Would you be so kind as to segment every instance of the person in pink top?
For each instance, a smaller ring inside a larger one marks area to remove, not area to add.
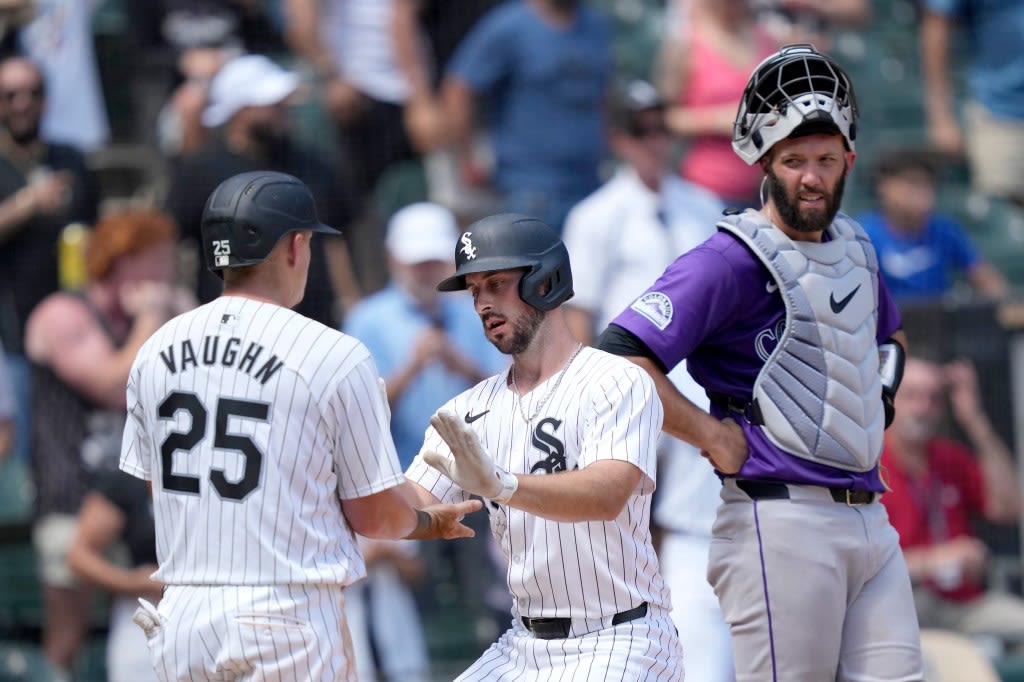
[[[765,27],[760,24],[747,0],[690,0],[682,4],[679,29],[667,38],[659,56],[660,86],[667,101],[675,103],[667,112],[666,121],[671,131],[687,141],[687,149],[681,160],[679,171],[682,178],[713,191],[727,204],[739,207],[758,206],[758,190],[762,175],[757,167],[748,166],[732,151],[731,143],[736,107],[752,70],[778,47]]]

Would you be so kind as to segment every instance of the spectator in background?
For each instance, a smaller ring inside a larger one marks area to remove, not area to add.
[[[895,398],[894,424],[887,430],[882,461],[890,491],[881,498],[900,537],[900,542],[914,586],[918,616],[921,628],[944,628],[970,635],[995,635],[1014,645],[1024,645],[1024,601],[1014,595],[985,589],[987,549],[982,541],[973,534],[972,522],[977,515],[997,524],[1017,522],[1022,507],[1011,452],[996,432],[982,408],[976,371],[969,362],[962,360],[943,365],[920,356],[910,356],[906,363],[902,382]],[[968,445],[940,436],[947,396],[955,423],[966,436]]]
[[[560,233],[569,209],[600,186],[599,166],[605,156],[605,120],[603,104],[612,74],[611,31],[606,18],[580,0],[528,0],[505,3],[490,12],[474,26],[451,59],[442,87],[444,118],[465,180],[471,185],[491,184],[500,194],[505,210],[535,216]],[[475,162],[473,146],[475,126],[487,113],[486,126],[493,141],[495,165],[491,179]]]
[[[109,142],[110,132],[102,86],[96,62],[92,26],[93,15],[102,3],[95,0],[36,0],[37,13],[34,19],[20,31],[20,44],[25,53],[41,65],[46,77],[48,104],[42,119],[42,134],[45,138],[71,145],[85,152],[98,150]]]
[[[365,343],[386,383],[391,411],[391,431],[403,470],[413,462],[432,413],[445,402],[483,378],[507,366],[504,356],[486,341],[478,317],[468,296],[443,296],[435,286],[452,272],[452,258],[459,234],[454,214],[439,205],[424,202],[410,205],[398,210],[388,223],[386,243],[391,281],[387,287],[361,301],[347,318],[344,331]],[[427,653],[412,588],[424,577],[425,565],[415,545],[376,540],[360,540],[368,563],[367,579],[350,587],[353,598],[345,601],[362,679],[372,679],[377,667],[390,680],[423,679],[428,672]],[[379,661],[366,661],[367,641],[372,641]],[[478,546],[487,541],[483,532],[471,542]],[[459,552],[472,551],[460,542]]]
[[[571,209],[566,221],[565,241],[573,263],[575,296],[566,303],[566,316],[575,337],[586,344],[653,282],[654,277],[679,255],[702,242],[714,232],[714,225],[725,207],[718,197],[704,188],[685,181],[669,168],[672,139],[665,122],[665,103],[651,83],[635,79],[613,93],[610,108],[610,147],[621,162],[611,179]]]
[[[351,216],[346,199],[338,193],[339,181],[331,165],[309,150],[301,148],[294,142],[286,106],[299,87],[299,76],[283,69],[263,55],[248,54],[233,58],[219,70],[211,83],[210,100],[202,116],[203,124],[212,130],[212,136],[195,153],[182,158],[173,176],[165,207],[175,219],[198,263],[202,263],[200,225],[206,199],[223,180],[242,172],[264,169],[271,169],[298,177],[313,189],[319,213],[329,224],[347,225]],[[309,280],[305,297],[295,310],[317,321],[337,327],[344,309],[359,298],[359,288],[353,277],[346,243],[341,236],[319,235],[313,241]],[[201,302],[208,302],[220,294],[222,282],[203,266],[195,271],[197,294]],[[335,309],[336,300],[341,304],[341,310]]]
[[[505,0],[463,0],[455,4],[449,0],[396,0],[391,26],[397,63],[410,86],[410,95],[406,102],[404,116],[406,131],[414,147],[423,157],[430,200],[452,209],[461,224],[468,224],[497,209],[497,197],[488,187],[468,185],[462,178],[454,151],[444,138],[445,124],[439,96],[439,86],[451,59],[462,40],[484,15]],[[473,133],[472,152],[482,157],[490,156],[490,145],[479,125]],[[479,164],[489,163],[481,157]]]
[[[132,620],[140,596],[157,605],[164,586],[150,578],[157,568],[154,522],[150,493],[145,482],[117,470],[100,472],[94,486],[85,497],[78,514],[75,536],[68,554],[68,564],[77,577],[93,586],[111,593],[110,616],[106,647],[107,682],[157,682],[144,632]],[[109,559],[109,553],[119,541],[127,551],[127,566]]]
[[[1024,2],[1013,0],[1002,2],[982,2],[970,0],[924,0],[920,31],[927,121],[930,140],[939,151],[958,154],[966,151],[973,185],[986,194],[1005,198],[1024,208],[1024,53],[1020,44],[1024,31]],[[967,93],[964,101],[953,92],[951,55],[955,46],[960,44],[955,35],[958,29],[965,33]],[[963,129],[957,115],[957,103],[963,101]]]
[[[1009,290],[1009,284],[999,271],[981,255],[958,222],[936,211],[936,189],[939,171],[934,154],[918,149],[893,149],[884,153],[876,162],[873,179],[878,208],[858,217],[859,221],[872,240],[878,255],[880,268],[893,297],[904,302],[939,298],[950,292],[956,279],[962,276],[980,295],[994,298],[1004,296]]]
[[[89,591],[75,579],[66,562],[74,534],[79,506],[98,471],[115,469],[125,420],[125,388],[131,363],[143,342],[169,318],[192,307],[194,300],[187,292],[174,286],[176,228],[169,216],[151,209],[134,209],[108,215],[96,225],[88,243],[86,262],[89,282],[81,294],[59,292],[51,294],[36,307],[28,321],[25,340],[27,356],[32,360],[32,470],[36,493],[36,516],[32,537],[39,560],[45,610],[44,653],[58,669],[69,671],[87,631],[90,610]]]
[[[26,320],[37,304],[59,288],[58,243],[62,229],[69,223],[78,222],[90,224],[95,220],[98,202],[97,183],[81,152],[74,148],[54,141],[41,133],[42,117],[48,108],[47,83],[42,70],[35,62],[23,57],[11,57],[0,61],[0,241],[0,339],[7,352],[17,411],[17,438],[13,456],[24,462],[28,461],[31,429],[28,407],[31,401],[28,363],[24,356],[23,336]]]
[[[341,159],[349,183],[339,191],[347,192],[356,223],[350,223],[349,240],[352,245],[359,280],[367,291],[378,290],[386,281],[386,269],[383,224],[372,211],[369,201],[380,178],[395,163],[416,157],[403,125],[404,106],[410,91],[409,84],[398,66],[391,31],[395,0],[284,0],[288,44],[294,52],[310,63],[316,72],[327,112],[337,131]]]
[[[566,222],[565,241],[573,266],[574,295],[566,304],[566,319],[576,338],[592,345],[597,331],[605,328],[610,320],[645,291],[657,275],[677,257],[710,237],[725,205],[714,194],[680,178],[668,168],[672,139],[665,125],[665,105],[653,84],[635,79],[616,91],[610,106],[611,149],[622,161],[613,178],[571,210]],[[704,682],[728,682],[734,678],[729,633],[716,597],[706,578],[712,521],[719,501],[720,481],[696,448],[675,438],[664,437],[659,444],[658,479],[652,514],[661,569],[672,594],[672,617],[683,645],[687,677]],[[691,379],[683,364],[669,375],[678,389],[697,405],[709,406],[703,390]]]
[[[10,452],[13,446],[15,433],[15,407],[13,386],[7,369],[6,358],[1,342],[0,345],[0,463],[4,460]]]
[[[145,2],[127,2],[123,8],[132,29],[133,46],[147,71],[133,86],[135,101],[144,110],[143,121],[156,121],[156,140],[162,152],[171,159],[195,151],[205,139],[208,132],[201,122],[201,113],[207,102],[209,83],[216,70],[230,58],[246,52],[274,53],[284,48],[273,10],[275,3],[258,0],[149,0]],[[147,128],[143,133],[147,136],[153,132]]]
[[[838,27],[859,27],[869,23],[871,16],[870,0],[749,0],[757,13],[778,44],[811,43],[819,49],[827,51],[833,49],[833,32]]]
[[[756,166],[748,166],[733,152],[731,144],[737,102],[743,93],[749,75],[760,62],[774,52],[776,45],[769,33],[758,21],[748,0],[692,0],[676,19],[680,24],[670,28],[658,58],[660,87],[667,101],[671,103],[666,119],[670,130],[684,140],[686,149],[680,162],[679,172],[682,177],[715,193],[728,205],[740,208],[760,206],[758,192],[763,175]]]

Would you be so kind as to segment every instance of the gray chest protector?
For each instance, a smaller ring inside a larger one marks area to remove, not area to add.
[[[828,229],[829,241],[817,242],[793,241],[756,212],[749,211],[720,220],[718,226],[738,236],[771,271],[786,307],[785,330],[755,381],[752,397],[763,418],[762,428],[772,443],[791,455],[847,471],[866,472],[875,467],[882,451],[884,420],[877,342],[877,257],[869,238],[858,224],[840,212]]]

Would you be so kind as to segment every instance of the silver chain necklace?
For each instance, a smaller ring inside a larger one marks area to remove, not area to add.
[[[516,383],[515,374],[515,364],[513,363],[510,372],[511,385],[516,395],[516,403],[520,414],[524,421],[529,424],[536,418],[549,399],[557,389],[560,383],[567,370],[583,347],[583,343],[578,343],[576,347],[560,371],[555,381],[543,397],[538,403],[534,410],[532,415],[527,416],[522,405],[522,396]]]

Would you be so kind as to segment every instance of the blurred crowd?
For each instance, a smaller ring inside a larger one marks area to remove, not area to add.
[[[761,60],[784,44],[811,42],[849,66],[862,116],[856,139],[859,155],[845,210],[861,221],[875,244],[888,287],[904,309],[912,356],[885,454],[893,489],[886,498],[919,590],[921,625],[966,636],[992,662],[1011,656],[1024,644],[1019,548],[1020,499],[1012,415],[1019,388],[1009,381],[1010,342],[980,344],[953,321],[970,314],[1007,340],[1024,318],[1013,314],[1024,242],[1024,0],[253,0],[11,0],[0,9],[0,478],[25,469],[33,492],[29,509],[4,512],[3,524],[26,523],[33,550],[43,615],[35,624],[0,614],[0,635],[39,643],[54,679],[90,679],[81,662],[86,643],[99,636],[108,646],[104,668],[110,680],[152,680],[129,621],[134,597],[160,593],[149,577],[154,558],[145,492],[116,470],[128,370],[137,348],[162,322],[219,294],[220,281],[205,269],[198,228],[207,196],[222,180],[246,170],[273,169],[300,177],[312,190],[322,222],[342,229],[343,237],[317,235],[302,313],[365,342],[387,383],[394,437],[403,466],[415,456],[430,414],[452,396],[502,368],[503,357],[486,343],[469,300],[437,297],[433,286],[448,274],[460,228],[491,212],[514,211],[539,217],[565,236],[577,283],[570,314],[575,335],[586,344],[673,259],[708,236],[722,210],[761,205],[761,177],[731,149],[732,124],[746,79]],[[349,604],[362,679],[431,680],[449,659],[471,660],[509,619],[502,567],[482,522],[476,541],[449,545],[375,542],[364,547],[370,574]],[[702,575],[719,481],[695,452],[667,450],[655,512],[689,675],[702,682],[731,679],[728,633]],[[997,584],[991,565],[1018,567]]]

